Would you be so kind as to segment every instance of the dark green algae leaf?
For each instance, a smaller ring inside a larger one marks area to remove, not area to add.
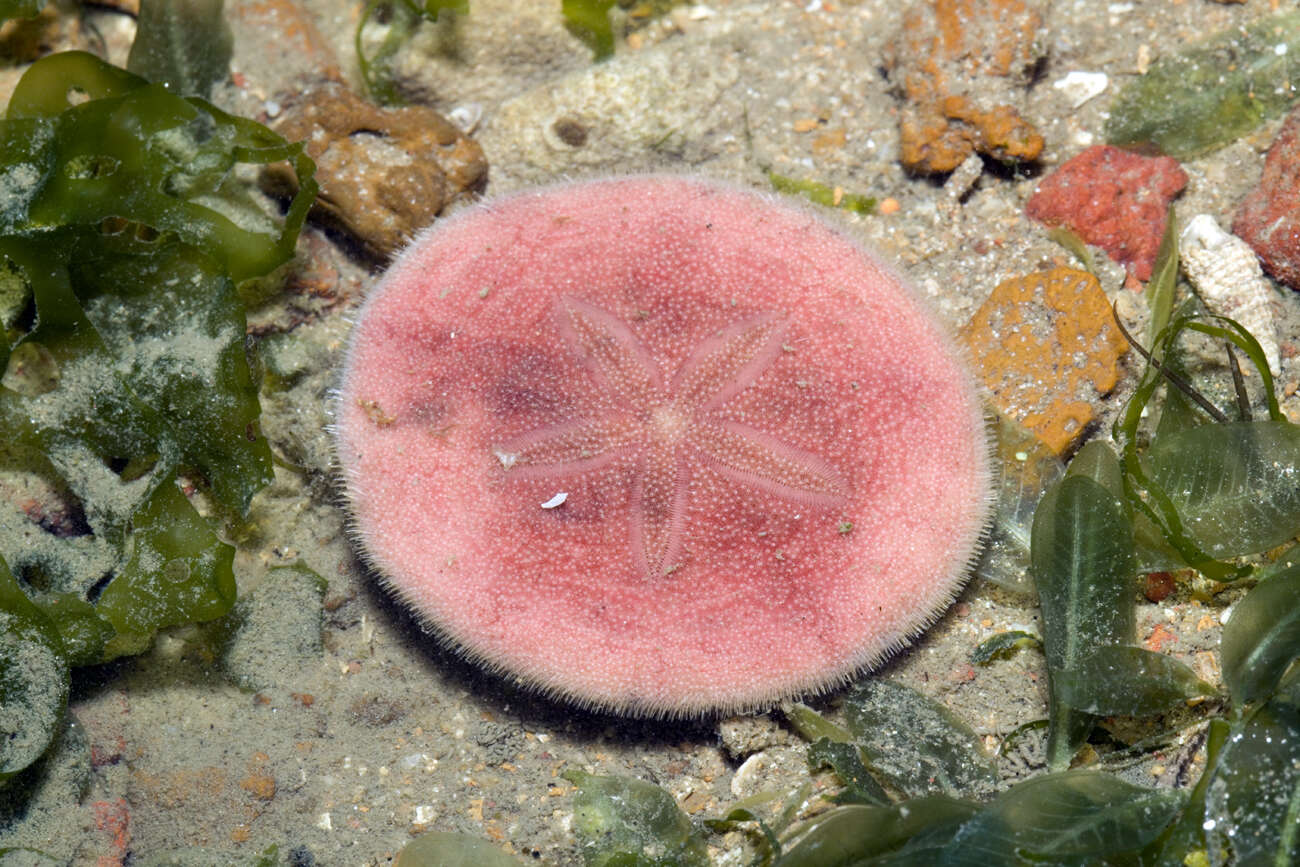
[[[616,4],[617,0],[562,0],[561,9],[566,28],[591,48],[595,61],[601,61],[613,56],[614,50],[614,34],[609,12]]]
[[[1213,695],[1214,689],[1198,677],[1188,666],[1166,655],[1133,646],[1103,645],[1085,652],[1071,667],[1053,675],[1053,687],[1063,703],[1084,712],[1104,716],[1128,715],[1137,716],[1156,714],[1170,709],[1192,698]]]
[[[83,52],[50,55],[33,65],[18,83],[0,131],[0,252],[6,275],[21,282],[35,307],[34,325],[9,349],[41,362],[47,377],[35,387],[9,379],[0,391],[0,424],[11,459],[45,477],[84,518],[87,535],[6,550],[34,601],[65,634],[69,658],[79,665],[140,649],[157,627],[220,616],[232,601],[231,555],[177,487],[178,472],[203,482],[223,515],[242,515],[254,493],[271,479],[270,449],[256,427],[260,409],[244,349],[245,318],[236,283],[263,274],[288,259],[315,188],[302,150],[250,121],[228,116],[199,99],[185,99]],[[265,214],[234,176],[237,164],[293,159],[306,186],[282,221]]]
[[[184,440],[166,436],[172,430],[114,374],[114,360],[85,316],[71,316],[75,329],[61,329],[51,314],[32,333],[61,365],[62,384],[49,393],[29,397],[0,388],[0,427],[11,440],[48,459],[51,469],[83,503],[88,526],[101,543],[118,551],[111,566],[112,579],[92,604],[88,595],[103,579],[100,570],[87,571],[76,557],[77,539],[53,539],[65,546],[63,558],[51,554],[48,546],[24,546],[10,552],[26,573],[41,576],[42,590],[32,597],[66,633],[71,656],[79,665],[141,650],[158,627],[219,617],[234,601],[233,548],[222,543],[178,488],[174,467],[185,458]],[[114,463],[130,456],[153,456],[153,470],[128,484],[114,473]]]
[[[987,665],[995,659],[1008,658],[1021,649],[1032,647],[1042,648],[1042,640],[1037,636],[1021,630],[1013,630],[995,634],[981,643],[972,651],[970,659],[974,664]]]
[[[220,504],[242,515],[253,495],[271,480],[269,444],[258,432],[259,404],[244,346],[245,317],[235,284],[200,253],[184,245],[163,243],[143,256],[130,249],[107,250],[96,256],[88,255],[73,263],[74,284],[78,286],[88,316],[116,361],[116,371],[127,388],[159,415],[168,438],[173,440],[182,465],[199,470]]]
[[[836,808],[811,821],[781,858],[774,862],[775,867],[912,866],[919,867],[987,867],[991,865],[1092,865],[1112,862],[1108,859],[1133,853],[1155,841],[1177,816],[1185,801],[1183,792],[1136,787],[1102,771],[1079,770],[1033,777],[1009,789],[986,806],[942,796],[927,796],[887,806],[848,805]]]
[[[951,867],[1015,863],[1104,863],[1101,859],[1140,849],[1160,835],[1182,808],[1186,795],[1177,790],[1139,788],[1103,771],[1074,770],[1031,778],[1011,788],[959,829],[936,863]]]
[[[68,664],[73,667],[93,664],[103,660],[107,657],[106,649],[116,633],[113,627],[82,594],[67,592],[33,594],[32,601],[48,618],[57,631],[63,646]]]
[[[1164,374],[1151,364],[1114,428],[1115,439],[1123,444],[1122,461],[1125,497],[1136,521],[1142,567],[1147,570],[1190,565],[1215,581],[1233,580],[1250,573],[1251,567],[1227,562],[1231,558],[1259,552],[1291,539],[1300,529],[1300,495],[1293,480],[1300,478],[1300,428],[1287,422],[1280,409],[1265,355],[1252,334],[1230,318],[1192,311],[1178,313],[1153,343],[1148,355],[1163,360]],[[1186,381],[1177,341],[1188,331],[1208,336],[1243,354],[1256,369],[1269,418],[1261,421],[1233,421]],[[1142,416],[1162,388],[1166,393],[1150,448],[1143,449]],[[1168,373],[1184,381],[1176,389]]]
[[[1060,459],[1041,439],[1005,415],[997,414],[995,462],[998,474],[997,502],[989,538],[975,567],[976,575],[1014,592],[1034,593],[1034,586],[1029,571],[1031,525],[1035,508],[1047,489],[1063,475],[1065,469]]]
[[[4,560],[0,557],[0,785],[29,766],[43,754],[60,730],[69,692],[69,668],[57,630],[47,617],[27,599]]]
[[[45,6],[45,0],[0,0],[0,21],[16,18],[32,18],[39,14]]]
[[[943,705],[911,689],[888,681],[868,679],[854,687],[843,699],[847,725],[871,769],[885,777],[900,790],[909,795],[945,794],[951,796],[982,793],[991,789],[996,777],[995,763],[987,754],[979,737],[961,720]]]
[[[1277,694],[1245,717],[1229,734],[1208,789],[1203,825],[1212,863],[1230,863],[1242,867],[1300,864],[1300,682],[1293,677]]]
[[[141,0],[136,32],[127,61],[127,70],[152,81],[164,84],[174,93],[207,97],[213,85],[227,77],[233,49],[233,36],[223,14],[223,0]]]
[[[1263,580],[1232,608],[1230,617],[1224,626],[1220,646],[1223,680],[1237,707],[1266,698],[1274,692],[1286,671],[1300,655],[1300,566],[1293,566]]]
[[[31,238],[76,227],[99,230],[105,221],[124,220],[160,233],[173,233],[178,241],[207,254],[236,282],[265,274],[289,260],[317,187],[312,177],[314,166],[298,144],[291,144],[255,122],[230,115],[195,97],[182,98],[82,51],[49,55],[31,66],[16,86],[0,131],[0,234]],[[267,216],[232,170],[237,163],[260,164],[284,160],[294,162],[301,188],[282,222]],[[73,94],[84,94],[88,99],[73,104]]]
[[[87,523],[97,539],[119,552],[111,566],[113,578],[88,612],[89,594],[102,580],[102,572],[80,569],[74,555],[78,540],[62,540],[73,560],[51,562],[47,547],[22,545],[9,553],[23,572],[41,575],[42,591],[33,597],[59,624],[76,628],[68,639],[77,662],[97,661],[144,648],[156,627],[219,617],[233,602],[232,548],[221,543],[177,487],[174,468],[186,462],[187,441],[118,374],[119,363],[73,296],[66,272],[38,272],[33,264],[38,326],[25,339],[40,343],[60,372],[58,388],[31,396],[0,388],[0,428],[13,441],[46,458],[55,472],[84,506]],[[120,478],[113,467],[131,458],[152,458],[153,469],[130,483]],[[0,239],[0,252],[26,257],[32,252],[9,239]]]
[[[1176,53],[1160,56],[1145,74],[1124,87],[1111,105],[1105,133],[1110,144],[1129,146],[1150,145],[1175,158],[1186,159],[1217,149],[1248,133],[1265,120],[1282,114],[1300,95],[1300,12],[1287,12],[1215,34]]]
[[[962,824],[978,813],[979,807],[972,803],[939,795],[922,797],[891,805],[866,805],[856,804],[838,807],[810,822],[784,854],[774,862],[774,867],[838,867],[874,862],[870,859],[896,851],[911,841],[939,836],[949,839]]]
[[[236,587],[232,569],[234,548],[222,542],[192,507],[173,479],[160,484],[136,515],[130,555],[120,572],[114,576],[95,603],[96,613],[113,627],[124,652],[142,651],[157,629],[184,623],[213,620],[227,613],[235,603]]]
[[[1181,519],[1184,531],[1209,555],[1222,559],[1262,552],[1293,539],[1300,531],[1300,427],[1282,419],[1206,424],[1156,437],[1146,455],[1150,478],[1165,492]]]
[[[509,855],[488,841],[463,833],[435,831],[423,834],[403,847],[395,862],[395,867],[519,867],[527,862]]]
[[[850,803],[876,805],[886,805],[891,802],[888,794],[870,773],[864,762],[862,751],[856,744],[832,741],[828,738],[822,737],[808,745],[807,762],[810,770],[829,765],[846,788],[830,799],[835,803],[844,804]]]
[[[585,864],[589,867],[710,867],[704,835],[679,808],[671,795],[655,785],[630,777],[597,776],[573,769],[562,775],[579,788],[574,800],[574,828]]]
[[[1032,568],[1039,595],[1049,682],[1049,721],[1048,766],[1053,769],[1065,769],[1090,730],[1094,719],[1065,701],[1059,681],[1063,673],[1076,669],[1088,653],[1099,646],[1131,644],[1134,637],[1135,609],[1133,600],[1135,585],[1133,527],[1123,502],[1094,478],[1081,474],[1067,474],[1040,502],[1033,521],[1031,552]],[[1094,462],[1093,467],[1104,467],[1104,462]]]
[[[242,514],[252,495],[270,479],[270,450],[255,428],[259,405],[243,349],[244,315],[234,282],[265,273],[288,258],[315,186],[295,200],[282,226],[263,214],[231,178],[234,165],[294,157],[299,151],[256,124],[221,113],[200,100],[183,99],[86,54],[71,51],[39,60],[20,81],[0,129],[0,156],[8,165],[6,207],[0,211],[0,253],[23,273],[35,293],[37,326],[21,340],[38,343],[55,356],[65,385],[76,379],[73,372],[99,375],[79,419],[63,418],[35,433],[44,438],[71,436],[105,461],[157,459],[163,467],[176,463],[201,472],[223,507]],[[67,96],[76,89],[90,98],[73,107]],[[300,174],[310,171],[310,161],[300,162]]]
[[[787,720],[799,735],[810,742],[823,738],[835,743],[851,743],[854,739],[853,733],[847,729],[837,725],[801,702],[788,702],[782,706],[782,711]]]
[[[875,777],[886,779],[898,790],[908,795],[987,793],[996,778],[995,764],[980,739],[965,723],[943,705],[903,685],[868,678],[855,686],[843,697],[847,727],[838,726],[799,702],[788,704],[782,710],[797,732],[812,743],[808,755],[809,766],[831,765],[848,788],[838,801],[883,804],[889,798]]]

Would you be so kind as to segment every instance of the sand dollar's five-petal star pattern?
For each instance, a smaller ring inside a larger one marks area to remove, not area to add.
[[[788,320],[768,312],[737,321],[701,341],[670,377],[624,319],[575,296],[559,296],[553,313],[561,338],[590,376],[592,387],[604,392],[612,411],[538,429],[496,445],[493,451],[503,470],[516,478],[562,478],[591,473],[627,473],[630,481],[630,549],[638,569],[651,578],[672,575],[690,558],[690,531],[687,520],[693,473],[705,465],[734,481],[806,507],[834,508],[845,502],[849,492],[842,474],[821,457],[793,446],[761,430],[726,417],[726,404],[763,374],[781,355]]]

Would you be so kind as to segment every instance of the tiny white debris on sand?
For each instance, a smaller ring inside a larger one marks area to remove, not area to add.
[[[484,112],[482,103],[476,102],[469,102],[455,106],[447,115],[448,120],[466,134],[472,134],[477,128],[483,116]]]
[[[509,470],[516,462],[518,458],[517,454],[507,452],[500,450],[494,450],[493,454],[499,461],[504,469]]]
[[[1211,215],[1201,214],[1193,218],[1182,231],[1180,239],[1181,265],[1207,306],[1213,312],[1234,319],[1252,334],[1264,350],[1272,374],[1276,377],[1280,371],[1280,355],[1273,308],[1274,290],[1263,274],[1257,256],[1245,241],[1224,231]]]
[[[969,194],[983,173],[984,167],[983,158],[977,153],[971,153],[953,172],[944,184],[943,191],[951,202],[957,202]]]
[[[546,509],[553,509],[559,507],[567,500],[568,494],[567,492],[558,492],[551,498],[545,502],[541,503],[541,508]]]
[[[1073,108],[1079,108],[1093,98],[1105,91],[1109,83],[1108,77],[1105,73],[1077,71],[1073,71],[1054,82],[1052,86],[1061,91],[1070,102]]]

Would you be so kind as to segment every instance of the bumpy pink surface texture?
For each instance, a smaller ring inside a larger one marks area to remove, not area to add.
[[[642,176],[544,188],[468,209],[418,237],[367,299],[348,347],[337,421],[337,445],[359,544],[392,590],[468,657],[554,695],[588,706],[642,715],[676,716],[747,709],[838,685],[905,643],[940,614],[958,592],[985,525],[990,485],[984,422],[976,389],[953,342],[893,272],[810,212],[727,186],[672,176]]]

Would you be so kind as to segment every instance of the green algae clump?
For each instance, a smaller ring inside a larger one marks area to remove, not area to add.
[[[48,678],[67,690],[68,666],[94,663],[146,649],[158,628],[219,618],[234,604],[233,548],[219,540],[210,520],[244,516],[252,496],[271,480],[271,450],[258,430],[260,407],[245,348],[245,312],[239,286],[288,262],[314,193],[313,165],[297,146],[249,120],[228,115],[200,98],[186,98],[83,52],[67,52],[40,59],[20,79],[0,125],[0,294],[5,338],[0,347],[0,472],[10,494],[0,514],[0,554],[13,570],[0,598],[0,639],[48,648]],[[284,217],[268,212],[236,170],[284,159],[294,164],[301,188]],[[0,684],[16,684],[16,657],[0,654]],[[54,734],[59,716],[48,714],[44,734],[6,732],[34,743]],[[207,518],[191,502],[197,494],[207,503]],[[8,760],[0,777],[22,769]]]

